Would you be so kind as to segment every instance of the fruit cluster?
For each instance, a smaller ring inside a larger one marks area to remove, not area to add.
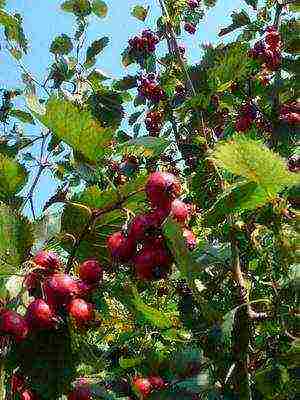
[[[149,133],[150,136],[159,136],[159,133],[162,127],[163,121],[163,113],[160,111],[149,111],[146,116],[145,121],[146,128]]]
[[[280,34],[275,26],[271,26],[267,28],[265,38],[255,43],[254,47],[250,51],[249,55],[253,58],[263,63],[268,70],[273,71],[278,70],[281,64],[281,58],[282,60],[281,51],[281,45]]]
[[[157,82],[155,74],[149,74],[146,76],[141,78],[139,82],[138,88],[138,92],[141,97],[146,99],[154,103],[157,103],[165,98],[165,94],[159,83]]]
[[[157,391],[161,390],[166,387],[166,383],[164,381],[160,376],[152,375],[148,377],[135,377],[132,381],[132,386],[135,393],[140,397],[142,396],[143,399],[147,398],[153,391]]]
[[[300,123],[300,103],[296,101],[294,102],[282,105],[280,109],[280,119],[290,125],[299,125]]]
[[[135,59],[139,62],[142,59],[148,55],[154,53],[156,49],[156,45],[159,43],[159,39],[157,35],[153,32],[152,31],[147,29],[148,30],[143,30],[140,36],[135,36],[129,40],[129,54]]]
[[[183,16],[184,22],[184,30],[190,34],[194,35],[197,29],[197,25],[200,19],[203,15],[203,11],[200,7],[200,0],[188,0],[187,2],[187,6],[185,12]]]
[[[244,132],[248,130],[250,130],[249,129],[256,118],[257,116],[257,112],[255,107],[251,104],[247,104],[243,106],[242,106],[240,110],[238,118],[235,125],[236,131],[240,132]]]
[[[83,262],[79,267],[79,277],[72,276],[63,272],[61,262],[59,258],[55,253],[46,251],[40,251],[35,256],[32,263],[34,266],[24,279],[24,284],[33,300],[28,306],[24,316],[12,310],[5,308],[0,311],[0,334],[13,339],[17,342],[24,340],[30,335],[41,331],[48,330],[57,329],[59,325],[63,324],[66,313],[73,322],[78,329],[85,329],[91,326],[95,323],[95,318],[94,305],[87,301],[89,296],[99,285],[103,278],[103,270],[97,260],[89,259]],[[14,375],[12,382],[12,391],[18,392],[22,399],[27,400],[32,400],[37,399],[36,395],[27,387],[25,380],[22,376]],[[77,397],[70,397],[70,399],[77,399]]]
[[[135,216],[125,231],[119,231],[109,236],[107,243],[112,259],[124,263],[131,263],[134,267],[135,273],[138,278],[145,281],[160,279],[166,277],[172,264],[172,257],[167,248],[161,228],[166,217],[170,215],[183,227],[183,235],[189,248],[192,250],[196,245],[196,239],[193,233],[186,226],[190,216],[190,210],[189,206],[177,198],[181,192],[181,185],[176,176],[166,172],[154,172],[149,176],[145,189],[148,200],[152,209],[148,213]]]

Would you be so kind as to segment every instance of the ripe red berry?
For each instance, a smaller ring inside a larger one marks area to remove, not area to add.
[[[170,256],[168,252],[163,245],[164,244],[154,242],[146,245],[141,249],[133,260],[136,274],[139,279],[149,281],[147,280],[158,279],[165,277],[168,271],[172,261]]]
[[[26,314],[26,320],[31,328],[40,330],[53,328],[57,322],[57,319],[53,311],[49,305],[42,299],[36,299],[28,306]]]
[[[237,132],[244,132],[248,130],[249,130],[253,121],[249,116],[241,116],[243,117],[239,117],[237,121],[236,120],[235,128]]]
[[[11,390],[13,394],[21,392],[24,388],[25,384],[25,378],[21,375],[17,373],[13,373],[12,377],[11,378]]]
[[[81,327],[86,325],[94,319],[94,308],[92,304],[88,303],[84,300],[79,298],[72,300],[69,305],[68,308],[69,315],[73,318],[74,318],[76,325]]]
[[[179,181],[176,176],[172,174],[163,172],[153,172],[149,177],[145,188],[148,199],[153,207],[165,208],[169,209],[171,201],[180,195],[181,191],[181,186]]]
[[[131,259],[134,254],[136,247],[135,241],[132,237],[127,237],[120,231],[113,234],[108,238],[107,243],[108,248],[112,257],[113,258],[117,259],[123,262],[127,262]]]
[[[21,394],[20,392],[20,400],[39,400],[39,399],[36,393],[35,393],[31,390],[29,389],[24,390]]]
[[[139,377],[135,377],[132,382],[133,389],[139,396],[143,396],[143,398],[144,398],[148,397],[151,392],[152,388],[152,386],[148,379],[146,378]]]
[[[33,271],[27,274],[24,280],[24,284],[30,295],[34,295],[36,289],[37,290],[39,288],[40,284],[40,276],[37,272]]]
[[[92,293],[95,289],[95,284],[92,284],[85,281],[79,280],[78,281],[78,285],[77,283],[78,289],[78,295],[79,297],[84,298]]]
[[[73,297],[79,294],[78,281],[69,275],[61,273],[57,273],[47,278],[43,286],[44,291],[47,301],[49,305],[55,308],[68,304]]]
[[[189,208],[187,204],[177,199],[176,199],[172,202],[171,207],[171,213],[170,215],[181,224],[185,224],[187,221],[189,217],[190,212]]]
[[[194,250],[196,248],[197,244],[197,239],[193,232],[188,229],[183,229],[183,236],[186,242],[187,247],[191,250]]]
[[[60,260],[58,256],[53,252],[47,251],[39,251],[33,259],[34,263],[43,268],[48,269],[55,270],[59,269],[60,264]]]
[[[13,335],[17,341],[20,341],[26,338],[29,332],[29,328],[26,319],[15,311],[7,310],[3,312],[2,313],[0,317],[0,331],[1,333]]]
[[[97,260],[93,259],[90,259],[85,261],[80,265],[79,269],[79,273],[80,277],[82,280],[92,284],[99,283],[103,278],[103,270],[101,266]]]
[[[92,393],[90,387],[85,385],[86,386],[81,386],[77,387],[71,392],[69,394],[67,398],[69,400],[91,400],[92,398]]]
[[[149,376],[148,379],[154,390],[160,390],[164,388],[165,387],[165,383],[164,381],[160,376],[152,375],[153,376]]]
[[[185,31],[191,34],[195,34],[196,30],[196,26],[194,24],[187,22],[185,22],[184,27]]]

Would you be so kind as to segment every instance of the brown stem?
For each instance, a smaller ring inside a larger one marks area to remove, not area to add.
[[[3,359],[1,359],[0,362],[0,400],[5,400],[6,391],[5,388],[5,363]]]

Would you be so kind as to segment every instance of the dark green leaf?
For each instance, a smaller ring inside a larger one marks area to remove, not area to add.
[[[69,53],[73,50],[73,46],[71,38],[67,35],[66,34],[62,34],[58,36],[52,41],[50,48],[50,52],[54,54],[63,55],[65,55]]]
[[[12,116],[18,119],[22,122],[25,123],[35,124],[34,119],[31,114],[26,112],[22,110],[16,109],[11,109],[9,113]]]
[[[130,76],[126,76],[120,80],[113,83],[113,88],[116,90],[126,91],[135,88],[137,85],[137,76],[132,76],[128,75]]]
[[[107,37],[103,37],[100,39],[95,41],[88,47],[86,55],[85,66],[88,67],[93,66],[96,61],[96,56],[101,53],[108,44],[109,42],[109,38]]]
[[[246,12],[244,11],[240,11],[242,12],[233,12],[231,16],[233,21],[231,25],[230,25],[226,28],[221,29],[219,36],[223,36],[234,31],[235,30],[243,26],[247,25],[251,22],[250,18]]]

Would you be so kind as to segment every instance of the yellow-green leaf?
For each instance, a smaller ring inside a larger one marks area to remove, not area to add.
[[[26,177],[27,177],[25,169],[15,160],[6,156],[6,155],[0,153],[0,199],[4,200],[12,195],[16,194],[26,182]]]

